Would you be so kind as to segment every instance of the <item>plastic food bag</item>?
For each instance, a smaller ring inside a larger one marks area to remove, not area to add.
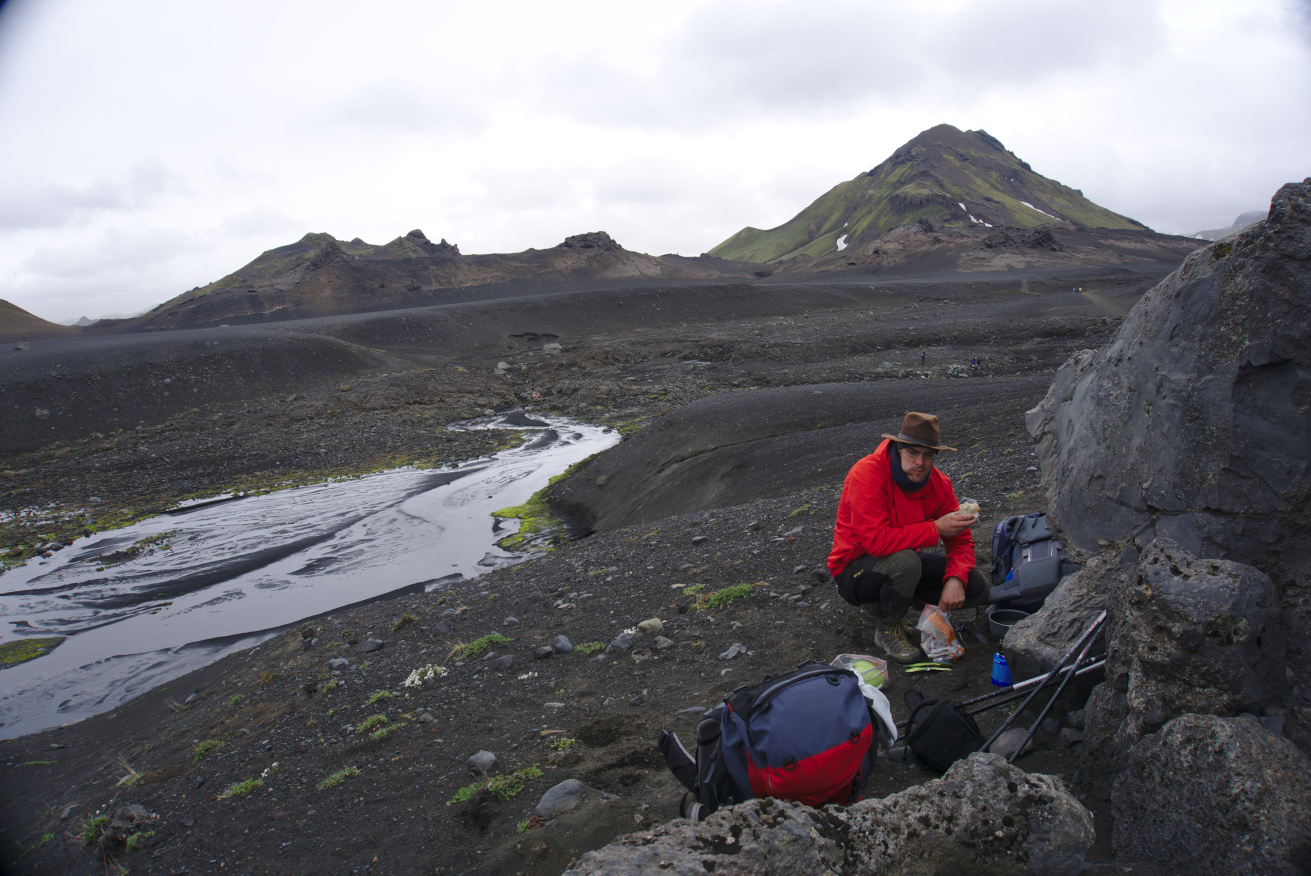
[[[830,665],[840,668],[849,669],[861,677],[862,681],[876,689],[885,687],[887,679],[886,672],[887,664],[885,660],[873,656],[854,654],[841,654],[834,658]]]
[[[937,606],[925,605],[916,628],[921,631],[921,646],[929,660],[937,662],[955,662],[964,655],[965,650],[958,640],[948,614]]]

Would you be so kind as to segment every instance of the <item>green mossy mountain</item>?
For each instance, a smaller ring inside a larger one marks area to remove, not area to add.
[[[927,221],[937,228],[999,227],[1028,228],[1063,220],[1090,228],[1118,230],[1147,230],[1141,223],[1096,205],[1077,191],[1040,175],[985,131],[962,131],[945,123],[920,133],[874,169],[835,186],[786,223],[772,229],[745,228],[707,252],[711,256],[744,262],[778,262],[799,256],[816,257],[839,250],[838,241],[845,237],[844,246],[871,240],[896,227]]]

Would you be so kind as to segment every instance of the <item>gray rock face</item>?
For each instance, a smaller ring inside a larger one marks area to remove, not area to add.
[[[1160,538],[1145,550],[1133,573],[1110,595],[1106,680],[1094,690],[1085,713],[1086,736],[1095,753],[1089,762],[1121,770],[1130,747],[1172,718],[1185,713],[1232,715],[1281,697],[1285,679],[1275,591],[1268,577],[1256,569],[1229,561],[1197,559],[1168,539]]]
[[[1305,498],[1311,485],[1311,407],[1304,402],[1311,390],[1311,206],[1311,179],[1279,189],[1266,222],[1189,255],[1179,269],[1142,298],[1106,348],[1077,354],[1060,369],[1044,401],[1027,415],[1028,430],[1037,439],[1049,509],[1068,544],[1092,552],[1100,539],[1121,540],[1141,530],[1144,543],[1165,534],[1200,557],[1225,557],[1265,568],[1281,563],[1295,575],[1311,569],[1311,535]]]
[[[1114,820],[1112,840],[1118,861],[1149,863],[1180,872],[1246,874],[1298,874],[1311,871],[1311,762],[1291,743],[1246,720],[1186,714],[1168,723],[1157,733],[1145,737],[1132,749],[1128,768],[1116,783],[1112,797]]]
[[[944,777],[879,800],[869,800],[844,809],[833,807],[820,811],[784,800],[758,799],[720,811],[696,826],[680,819],[654,831],[629,835],[584,856],[570,874],[744,874],[780,874],[871,873],[913,876],[951,872],[978,874],[1040,873],[1072,876],[1083,868],[1083,859],[1094,838],[1092,815],[1055,778],[1027,774],[993,754],[978,753],[956,763]]]
[[[1136,553],[1131,547],[1122,552],[1110,552],[1093,557],[1077,572],[1067,577],[1047,598],[1041,609],[1013,625],[1002,642],[1014,678],[1018,681],[1036,676],[1051,670],[1090,626],[1100,612],[1107,607],[1108,594],[1132,571]],[[1071,686],[1086,698],[1089,689],[1072,681]]]

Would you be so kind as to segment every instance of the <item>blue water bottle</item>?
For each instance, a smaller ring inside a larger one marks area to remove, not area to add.
[[[991,681],[993,685],[1001,687],[1013,686],[1013,679],[1005,656],[1001,648],[998,648],[993,660]]]

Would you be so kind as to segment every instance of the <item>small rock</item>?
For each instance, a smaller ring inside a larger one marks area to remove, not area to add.
[[[799,564],[794,567],[793,572],[794,575],[804,572],[807,568],[805,564]]]
[[[200,700],[200,696],[198,692],[192,692],[184,701],[184,705],[190,705]]]
[[[503,655],[492,661],[491,666],[494,669],[500,671],[507,671],[511,669],[515,660],[512,655]]]
[[[729,660],[747,652],[746,647],[740,643],[734,643],[725,651],[720,654],[718,659],[725,660]]]
[[[450,619],[442,619],[437,622],[436,627],[437,633],[442,635],[449,634],[452,628],[452,623]]]
[[[752,531],[759,531],[762,527],[760,521],[754,520],[748,524],[748,528]]]
[[[585,786],[578,779],[567,779],[550,789],[543,795],[535,809],[535,813],[542,818],[552,818],[573,810],[580,805]]]
[[[609,645],[606,650],[610,653],[626,653],[633,647],[634,638],[632,635],[625,633],[616,637]]]
[[[634,663],[642,662],[652,657],[651,649],[645,648],[636,648],[631,652],[631,656]]]
[[[647,698],[649,690],[645,688],[642,692],[630,699],[629,703],[633,706],[640,706],[644,704]]]
[[[672,640],[662,636],[656,636],[652,644],[653,649],[657,651],[664,651],[674,646],[675,644]]]
[[[744,629],[744,624],[736,620],[729,623],[731,630],[735,632]]]
[[[692,542],[693,546],[698,546],[707,543],[709,540],[708,536],[700,535],[693,537]]]
[[[485,775],[488,774],[496,768],[498,764],[498,759],[492,752],[485,750],[481,750],[468,759],[466,765],[473,773]]]
[[[802,600],[794,603],[794,607],[799,608],[810,608],[812,604],[807,601]]]
[[[362,647],[362,652],[367,653],[374,652],[380,650],[384,647],[384,642],[381,640],[370,638],[365,641]]]
[[[1028,734],[1027,729],[1016,727],[1006,731],[994,742],[989,751],[993,753],[1009,759]],[[1032,750],[1033,746],[1031,738],[1020,753],[1025,754]]]
[[[795,537],[801,535],[804,530],[804,526],[799,525],[783,534],[783,538]]]
[[[565,708],[565,703],[555,702],[547,702],[543,704],[545,708],[557,710]]]
[[[705,707],[699,706],[694,706],[681,709],[677,711],[676,715],[681,718],[699,718],[707,711]]]
[[[1070,747],[1083,741],[1083,731],[1071,727],[1061,728],[1060,735],[1060,741],[1065,747]]]
[[[431,712],[425,711],[418,714],[416,719],[418,723],[425,724],[432,724],[437,722],[437,719],[433,716]]]
[[[518,619],[512,616],[507,616],[502,623],[503,626],[517,626],[520,622]]]
[[[310,650],[313,646],[315,640],[311,639],[303,639],[301,643],[300,650],[302,651],[306,651]]]
[[[351,662],[345,658],[338,657],[328,661],[328,665],[330,669],[341,670],[347,669]]]
[[[1067,716],[1067,722],[1070,728],[1082,731],[1084,728],[1084,718],[1085,714],[1083,709],[1070,711]]]
[[[1054,717],[1048,717],[1041,723],[1041,730],[1046,734],[1050,736],[1055,736],[1061,731],[1061,723],[1059,719]]]
[[[441,611],[440,617],[445,618],[454,616],[456,612],[454,608],[448,608]]]
[[[637,626],[639,633],[646,634],[658,634],[663,628],[663,622],[658,618],[653,617],[642,621]]]
[[[573,645],[567,637],[563,635],[558,635],[553,638],[552,647],[555,654],[566,654],[573,652]]]
[[[1285,720],[1283,717],[1271,716],[1260,717],[1260,722],[1265,729],[1276,735],[1283,735],[1283,731]]]
[[[541,646],[534,649],[533,654],[535,659],[543,659],[551,657],[554,653],[554,649],[549,646]]]

